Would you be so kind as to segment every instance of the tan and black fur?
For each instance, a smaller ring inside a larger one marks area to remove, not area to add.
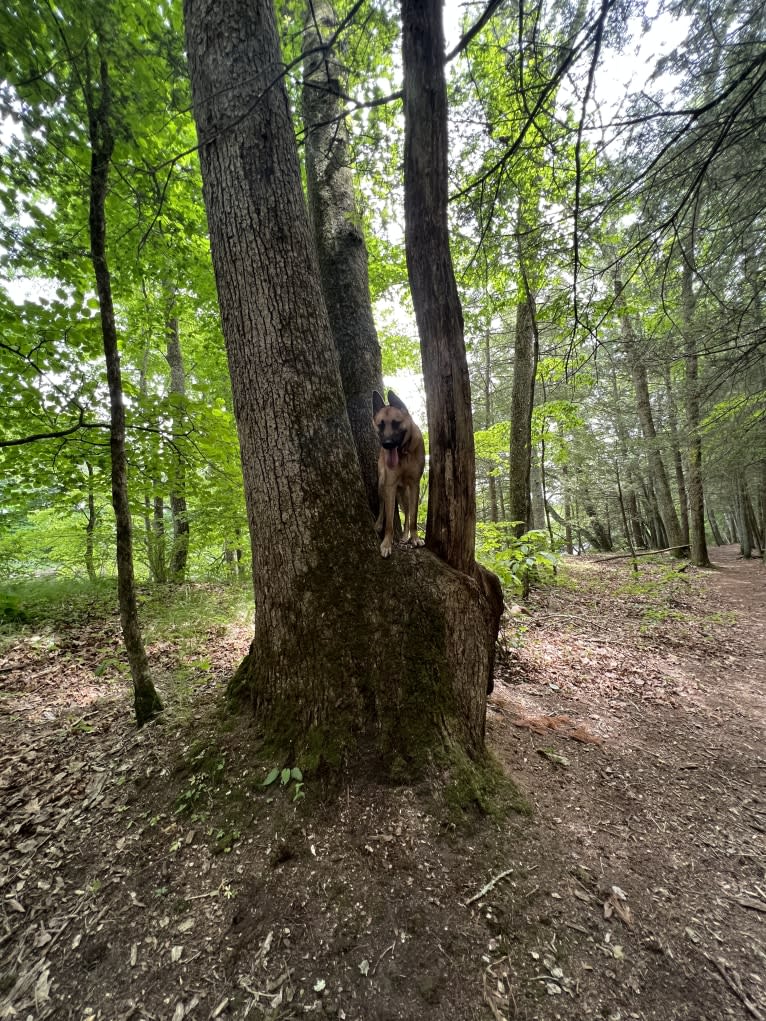
[[[403,541],[413,546],[424,546],[424,541],[418,537],[417,520],[420,482],[425,466],[425,451],[422,433],[412,419],[405,404],[389,389],[387,406],[378,391],[373,392],[373,421],[381,446],[378,462],[378,488],[380,508],[376,525],[378,532],[383,534],[380,550],[383,557],[388,557],[392,551],[395,507],[397,499],[404,513]]]

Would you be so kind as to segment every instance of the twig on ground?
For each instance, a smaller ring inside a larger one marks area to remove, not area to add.
[[[729,988],[740,1000],[749,1014],[757,1021],[766,1021],[764,1015],[752,1001],[742,987],[739,975],[735,972],[730,974],[728,967],[721,961],[712,957],[704,952],[704,957],[713,965],[722,977]]]
[[[481,890],[466,901],[464,905],[466,907],[483,897],[487,893],[494,888],[496,884],[504,878],[513,873],[513,869],[510,868],[500,873],[488,882]]]

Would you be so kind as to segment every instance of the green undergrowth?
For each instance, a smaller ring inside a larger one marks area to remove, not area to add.
[[[498,576],[504,589],[514,595],[526,594],[531,586],[553,582],[560,558],[552,548],[549,534],[542,530],[531,530],[518,537],[513,532],[519,521],[477,523],[476,540],[476,558],[483,566],[492,571]]]
[[[7,635],[27,625],[33,628],[75,626],[93,619],[105,619],[117,613],[117,599],[116,582],[110,580],[93,583],[69,579],[41,578],[28,581],[3,585],[0,589],[0,621]]]
[[[116,581],[112,579],[90,582],[75,579],[41,578],[24,582],[3,585],[0,589],[0,622],[9,630],[15,626],[29,625],[34,627],[75,625],[115,617],[119,613]],[[193,634],[212,626],[231,623],[233,619],[252,613],[253,601],[251,583],[211,583],[191,582],[175,585],[139,586],[137,593],[140,616],[148,641],[164,636],[169,630],[181,635],[186,633]]]

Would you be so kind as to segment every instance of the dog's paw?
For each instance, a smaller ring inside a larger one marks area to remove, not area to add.
[[[392,543],[390,538],[385,538],[380,546],[381,557],[386,558],[390,556],[392,549]]]
[[[423,539],[416,536],[417,537],[410,537],[409,544],[414,547],[422,547],[426,544]]]

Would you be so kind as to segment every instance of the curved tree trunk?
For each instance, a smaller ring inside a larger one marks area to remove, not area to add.
[[[125,415],[117,334],[106,249],[106,220],[105,209],[109,168],[114,146],[114,139],[110,119],[111,96],[107,62],[102,58],[99,64],[98,105],[95,100],[93,83],[88,83],[83,89],[88,110],[91,152],[89,225],[91,252],[99,304],[110,402],[110,436],[112,499],[115,514],[117,543],[118,594],[123,637],[134,686],[134,703],[137,722],[140,726],[163,708],[151,680],[138,618],[133,563],[132,528],[128,495],[125,441]]]
[[[378,512],[377,461],[380,447],[372,422],[372,392],[383,392],[381,354],[371,308],[368,275],[368,256],[354,190],[347,128],[342,114],[344,103],[340,94],[346,88],[346,74],[335,49],[324,46],[337,29],[337,18],[329,0],[314,0],[309,6],[303,42],[305,55],[304,66],[303,109],[309,209],[318,258],[323,292],[338,355],[347,410],[368,502],[374,518]]]
[[[449,746],[477,758],[483,751],[486,688],[495,644],[488,641],[489,613],[474,580],[450,569],[423,551],[397,550],[388,561],[380,558],[348,418],[338,363],[301,187],[298,159],[286,94],[279,77],[281,58],[273,9],[268,0],[222,0],[213,10],[202,0],[185,0],[187,45],[212,253],[231,374],[254,562],[255,634],[251,650],[232,681],[229,692],[249,698],[265,737],[303,765],[368,753],[382,758],[389,768],[410,774]]]

